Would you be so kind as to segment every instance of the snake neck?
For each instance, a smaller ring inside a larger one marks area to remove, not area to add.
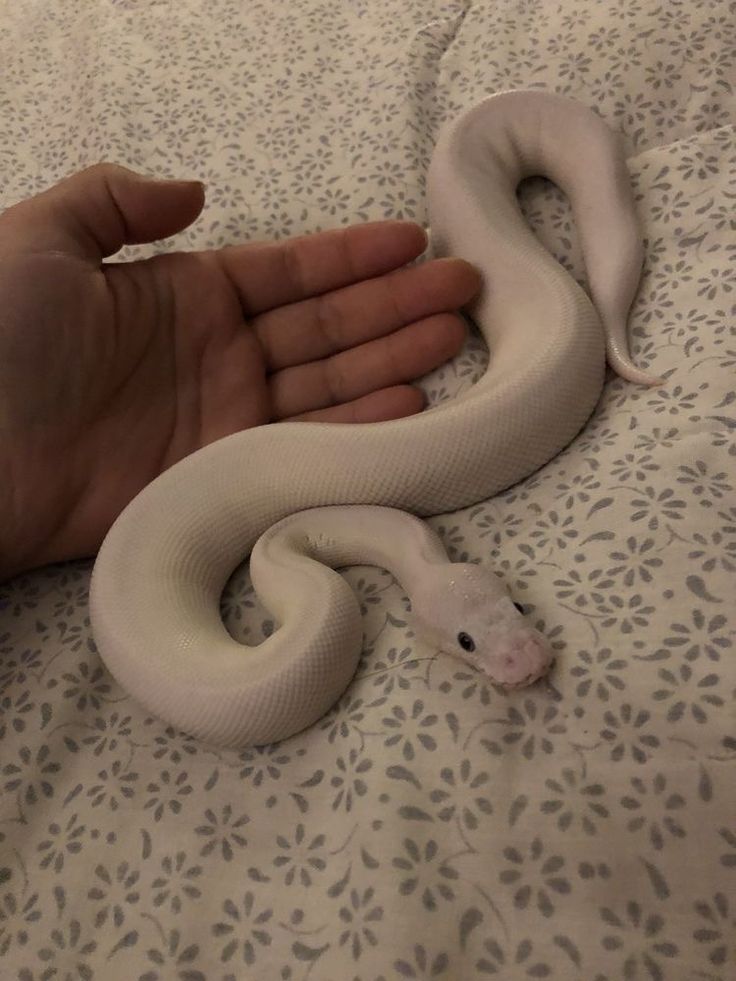
[[[251,575],[258,592],[270,591],[270,581],[280,576],[279,592],[283,593],[283,577],[291,571],[296,575],[302,575],[307,563],[317,562],[336,570],[350,566],[370,565],[388,570],[409,595],[430,567],[450,562],[441,541],[424,522],[406,513],[385,507],[354,505],[312,508],[289,516],[267,530],[256,543],[251,556]]]

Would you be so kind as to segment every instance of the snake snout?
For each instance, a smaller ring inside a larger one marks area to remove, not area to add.
[[[529,685],[544,675],[549,669],[553,660],[552,652],[545,638],[535,633],[525,631],[512,633],[500,644],[495,656],[492,674],[494,683],[506,688],[515,688]]]

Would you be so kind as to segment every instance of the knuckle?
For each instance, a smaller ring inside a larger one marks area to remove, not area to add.
[[[302,252],[298,245],[298,240],[287,242],[281,252],[285,276],[288,282],[299,295],[307,295],[308,291],[308,285],[306,272],[303,261]]]
[[[323,381],[327,404],[332,405],[338,405],[346,400],[345,393],[345,382],[344,375],[337,360],[333,358],[328,358],[323,363]]]
[[[342,345],[340,341],[340,333],[341,317],[339,309],[333,294],[327,293],[316,298],[314,308],[314,321],[316,330],[325,343],[326,353],[342,350]]]

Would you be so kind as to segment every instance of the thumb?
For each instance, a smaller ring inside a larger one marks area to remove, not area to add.
[[[197,218],[204,205],[204,185],[195,181],[164,181],[145,177],[119,165],[100,163],[84,170],[10,209],[2,217],[14,223],[14,241],[16,247],[70,252],[97,261],[118,251],[123,245],[151,242],[183,230]]]

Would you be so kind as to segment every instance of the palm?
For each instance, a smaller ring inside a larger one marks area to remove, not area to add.
[[[454,262],[401,270],[422,248],[416,227],[385,223],[278,244],[243,246],[218,252],[174,253],[132,263],[100,263],[101,256],[122,244],[113,232],[97,254],[94,247],[72,248],[52,229],[36,235],[27,225],[29,210],[25,204],[24,221],[0,225],[0,296],[5,314],[0,320],[0,391],[4,391],[4,455],[16,487],[32,489],[33,508],[17,500],[16,524],[27,538],[30,522],[44,547],[25,564],[93,553],[115,517],[140,489],[172,463],[219,437],[256,425],[291,418],[368,421],[403,415],[421,408],[421,397],[407,383],[449,357],[459,348],[463,332],[456,318],[442,314],[465,303],[477,287],[476,275],[464,264]],[[187,225],[198,209],[190,203],[177,218],[160,219],[156,227]],[[121,241],[139,241],[154,235],[135,233]]]
[[[269,420],[268,391],[260,346],[252,333],[244,330],[237,300],[216,281],[214,270],[185,255],[144,263],[99,268],[70,256],[32,255],[4,265],[0,285],[0,295],[6,295],[10,282],[22,302],[13,304],[13,323],[3,322],[5,363],[13,380],[7,412],[19,430],[13,467],[48,495],[43,512],[56,526],[75,503],[79,485],[93,486],[95,520],[88,525],[95,541],[99,536],[98,521],[109,524],[108,514],[116,514],[149,481],[176,460],[224,434]],[[64,486],[44,480],[39,468],[65,477]],[[233,392],[235,379],[239,380],[237,399]],[[166,296],[178,298],[167,306]]]

